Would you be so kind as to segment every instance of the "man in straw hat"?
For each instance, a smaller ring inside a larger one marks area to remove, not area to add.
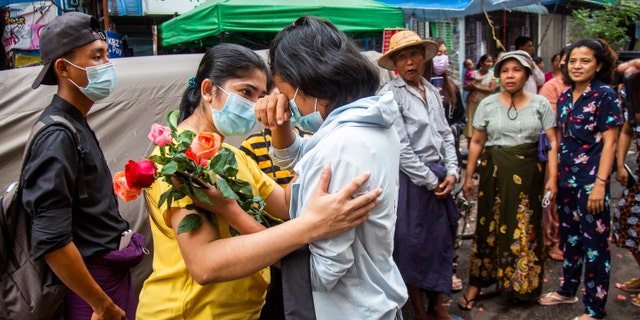
[[[108,60],[108,47],[98,21],[92,16],[77,12],[68,12],[54,19],[43,28],[40,35],[40,51],[44,66],[31,87],[35,89],[42,85],[56,85],[57,92],[40,117],[40,122],[55,117],[64,118],[76,129],[79,139],[75,139],[72,131],[61,125],[50,125],[33,138],[29,157],[25,159],[22,175],[23,179],[22,203],[33,218],[31,239],[34,258],[44,258],[51,269],[67,288],[64,319],[135,319],[136,297],[132,286],[130,267],[141,260],[143,254],[130,255],[134,244],[139,244],[137,235],[127,248],[121,238],[129,227],[128,222],[121,217],[113,190],[111,173],[94,133],[85,118],[95,102],[106,97],[114,90],[117,78],[114,65]],[[126,250],[118,250],[120,245]]]
[[[406,30],[396,33],[391,37],[389,50],[379,58],[378,63],[383,68],[397,71],[399,76],[392,80],[382,88],[380,92],[393,91],[401,116],[393,123],[401,139],[400,171],[400,189],[395,237],[394,258],[406,283],[417,319],[460,319],[447,313],[442,304],[443,295],[451,292],[453,268],[453,247],[459,215],[451,193],[458,176],[457,158],[454,145],[454,137],[447,122],[439,93],[435,87],[422,77],[425,62],[431,60],[437,52],[437,44],[433,41],[421,39],[415,32]],[[427,311],[423,305],[422,291],[426,291],[429,301]]]

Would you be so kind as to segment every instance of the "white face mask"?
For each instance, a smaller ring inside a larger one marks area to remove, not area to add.
[[[114,64],[111,62],[95,66],[83,68],[78,66],[63,58],[64,61],[77,68],[86,72],[88,83],[84,88],[79,86],[69,78],[66,78],[74,85],[86,96],[94,102],[105,98],[113,92],[115,88],[117,80],[117,76]]]
[[[432,60],[433,66],[433,70],[435,74],[440,75],[444,74],[447,70],[449,65],[449,60],[447,55],[443,53],[443,55],[434,56]]]

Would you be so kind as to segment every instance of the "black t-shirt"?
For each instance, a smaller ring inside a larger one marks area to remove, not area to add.
[[[73,241],[83,257],[97,256],[118,248],[122,232],[129,228],[128,223],[121,216],[118,210],[117,200],[113,191],[112,177],[97,140],[81,112],[72,105],[58,96],[54,96],[53,100],[39,118],[55,115],[63,117],[70,121],[79,133],[82,151],[82,159],[77,149],[73,133],[64,126],[54,125],[43,130],[33,141],[31,154],[23,169],[22,201],[27,211],[33,216],[32,235],[32,250],[36,259]],[[80,160],[83,164],[83,176],[78,170]]]

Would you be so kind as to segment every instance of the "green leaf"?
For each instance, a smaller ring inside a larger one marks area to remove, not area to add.
[[[200,201],[211,206],[215,206],[216,204],[212,202],[205,192],[198,188],[194,188],[193,191],[195,197]]]
[[[184,143],[190,146],[191,142],[192,144],[193,139],[197,133],[195,133],[189,130],[185,130],[178,135],[178,142],[180,143]]]
[[[159,173],[159,174],[164,175],[171,175],[178,171],[179,167],[178,163],[175,161],[171,160],[163,166]]]
[[[166,120],[168,125],[171,129],[173,131],[177,131],[179,115],[180,112],[179,109],[173,109],[175,110],[171,110],[167,116]]]
[[[225,179],[221,178],[220,178],[216,180],[216,184],[218,188],[224,197],[231,199],[237,200],[241,200],[238,196],[229,185]]]
[[[184,193],[177,190],[176,190],[172,193],[173,199],[174,200],[180,200],[186,197],[188,195]]]
[[[179,234],[196,230],[202,225],[202,221],[201,217],[197,214],[188,214],[181,220],[178,226],[178,231],[177,233]]]
[[[160,155],[151,155],[148,159],[154,162],[154,163],[159,164],[164,166],[166,163],[170,161],[169,159]]]
[[[169,196],[170,197],[173,191],[173,187],[170,187],[169,189],[162,194],[159,200],[158,205],[159,209],[167,200]]]
[[[237,174],[237,162],[235,158],[235,154],[227,148],[222,148],[219,152],[211,161],[209,167],[216,173],[222,176],[227,177],[235,177]]]

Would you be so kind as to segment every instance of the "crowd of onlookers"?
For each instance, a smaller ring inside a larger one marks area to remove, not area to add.
[[[604,40],[584,38],[572,42],[553,57],[554,70],[545,75],[533,58],[533,40],[519,36],[514,51],[483,55],[475,65],[467,60],[463,88],[458,88],[448,75],[449,61],[445,42],[438,38],[422,39],[414,31],[404,30],[392,35],[388,49],[376,64],[399,75],[379,89],[379,71],[345,34],[328,21],[305,15],[283,29],[271,43],[268,64],[252,50],[235,44],[221,44],[208,49],[186,85],[175,130],[181,137],[210,131],[220,136],[247,136],[259,121],[266,129],[250,135],[240,147],[222,144],[237,161],[236,176],[249,184],[253,196],[264,199],[265,210],[282,223],[266,228],[215,187],[198,189],[196,197],[184,197],[167,204],[167,191],[187,185],[187,181],[157,179],[145,192],[154,244],[153,269],[137,298],[133,296],[129,263],[103,259],[118,254],[121,234],[129,225],[119,214],[109,171],[97,139],[85,119],[95,102],[109,95],[116,85],[115,68],[108,58],[105,38],[96,19],[81,13],[64,13],[41,30],[41,52],[45,66],[33,85],[57,85],[57,93],[40,118],[65,117],[80,133],[79,146],[65,127],[51,125],[35,137],[21,176],[21,201],[33,218],[32,245],[66,287],[65,319],[402,319],[402,308],[409,300],[416,319],[461,319],[443,308],[444,296],[467,287],[457,304],[461,310],[473,310],[482,290],[494,284],[506,304],[534,300],[543,306],[577,302],[579,285],[584,282],[584,313],[575,319],[605,319],[609,288],[610,262],[609,237],[612,226],[616,245],[629,249],[640,265],[640,187],[623,165],[628,147],[640,132],[634,104],[638,102],[638,80],[613,86],[615,68],[623,73],[639,72],[640,60],[618,66],[616,54]],[[468,200],[477,197],[477,221],[470,254],[469,279],[456,277],[456,240],[460,215],[452,193],[457,182]],[[554,292],[542,293],[545,258],[563,261],[563,281]],[[629,186],[617,206],[610,206],[610,176]],[[640,280],[632,279],[622,285],[623,290],[640,293]],[[464,156],[459,147],[462,134],[468,141]],[[160,145],[150,155],[154,159],[164,154]],[[631,302],[640,307],[640,295]],[[193,224],[185,231],[186,220]]]

